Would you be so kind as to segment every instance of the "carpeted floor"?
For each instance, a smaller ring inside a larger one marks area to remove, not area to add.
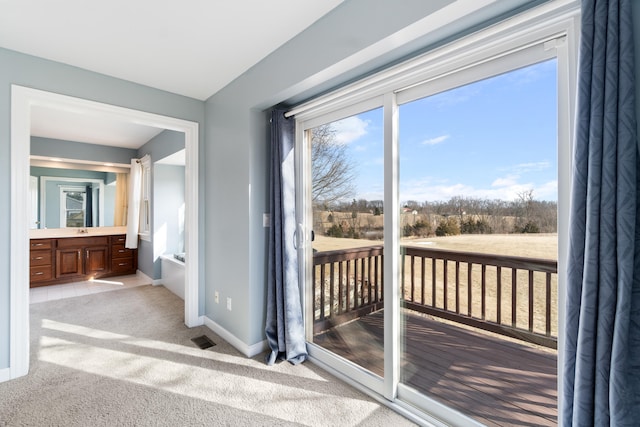
[[[409,421],[311,364],[294,366],[284,362],[270,368],[263,363],[263,354],[249,360],[205,327],[187,329],[183,322],[183,302],[163,287],[142,286],[136,288],[34,304],[30,306],[31,332],[31,362],[30,375],[0,384],[0,426],[127,426],[262,425],[393,426],[412,425]],[[205,334],[218,345],[202,351],[190,340]]]

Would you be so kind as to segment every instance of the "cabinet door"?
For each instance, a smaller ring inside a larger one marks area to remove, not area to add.
[[[98,275],[105,274],[109,272],[109,267],[108,246],[101,246],[99,247],[91,247],[85,248],[85,274],[90,275]]]
[[[56,250],[56,278],[61,278],[71,276],[83,275],[82,251],[79,247],[75,249],[60,249]]]

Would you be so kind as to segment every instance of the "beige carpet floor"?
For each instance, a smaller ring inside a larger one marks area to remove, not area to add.
[[[370,426],[395,426],[412,425],[409,421],[308,362],[298,366],[282,363],[269,367],[263,363],[263,354],[249,360],[206,327],[189,329],[183,325],[183,302],[163,287],[143,286],[123,290],[34,304],[30,306],[31,332],[31,358],[29,375],[0,384],[0,426],[277,426],[283,425]],[[190,339],[206,334],[217,345],[202,351]]]

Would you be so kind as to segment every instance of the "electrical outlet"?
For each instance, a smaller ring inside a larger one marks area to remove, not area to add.
[[[219,292],[217,291],[215,291],[214,298],[216,304],[220,303],[219,302]]]
[[[270,227],[271,224],[270,213],[263,213],[263,227],[267,228]]]
[[[227,310],[231,311],[232,309],[232,300],[231,298],[227,298]]]

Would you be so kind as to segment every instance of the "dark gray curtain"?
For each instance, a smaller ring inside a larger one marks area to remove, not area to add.
[[[640,227],[638,211],[639,200],[637,131],[634,92],[634,65],[631,0],[583,0],[578,85],[578,107],[573,172],[567,290],[563,412],[561,416],[565,426],[640,426]]]
[[[86,201],[85,218],[85,227],[94,227],[93,220],[93,193],[91,185],[86,185],[86,198],[85,203]]]
[[[271,165],[270,198],[271,225],[269,236],[269,260],[266,324],[265,331],[268,343],[271,350],[266,359],[267,364],[272,365],[278,359],[286,360],[294,364],[302,363],[307,356],[298,274],[297,254],[294,242],[296,228],[295,205],[295,158],[294,154],[295,136],[295,120],[284,118],[284,111],[276,109],[272,112],[271,125]]]

